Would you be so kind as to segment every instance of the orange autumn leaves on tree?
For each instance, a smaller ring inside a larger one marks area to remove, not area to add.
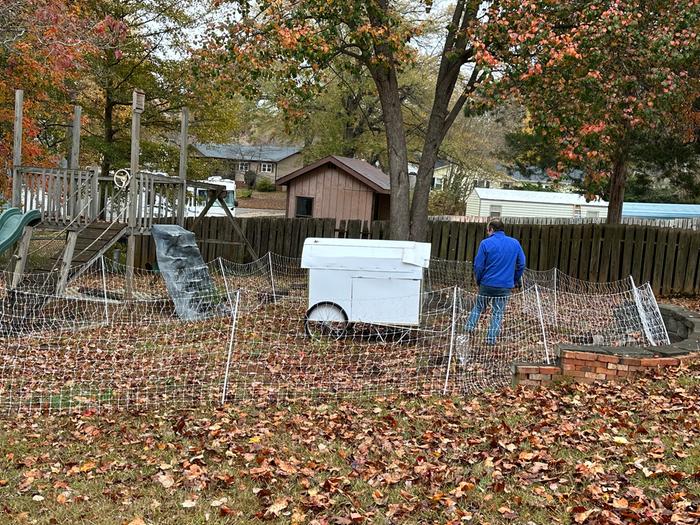
[[[509,1],[495,3],[491,15],[495,23],[490,24],[482,37],[491,43],[489,50],[497,57],[505,79],[500,88],[510,95],[516,95],[528,109],[534,131],[559,152],[559,164],[554,171],[560,174],[574,167],[583,169],[590,188],[611,200],[611,213],[618,213],[624,193],[624,184],[633,146],[653,134],[667,134],[686,140],[692,135],[694,104],[700,96],[699,63],[700,3],[696,0],[645,2],[630,0],[596,0],[564,3],[545,0]]]
[[[70,109],[66,95],[79,77],[81,56],[93,42],[87,38],[91,33],[94,24],[82,17],[80,2],[69,2],[49,0],[7,0],[0,8],[0,90],[0,167],[6,168],[12,165],[12,154],[14,111],[14,91],[22,88],[25,92],[23,127],[23,160],[25,164],[39,164],[52,162],[56,160],[40,136],[47,131],[41,123],[68,120]]]
[[[262,1],[254,5],[244,1],[227,2],[237,7],[237,16],[224,20],[211,31],[197,68],[199,73],[212,75],[224,84],[233,85],[246,95],[257,96],[262,86],[261,81],[273,80],[277,83],[276,104],[286,112],[296,112],[304,102],[317,93],[322,80],[318,78],[318,73],[338,56],[361,58],[360,63],[380,64],[384,60],[399,64],[409,64],[415,57],[415,50],[406,43],[421,32],[420,24],[407,23],[401,13],[375,8],[374,16],[371,3],[361,5],[353,2],[328,2],[324,0],[305,0],[300,2]]]

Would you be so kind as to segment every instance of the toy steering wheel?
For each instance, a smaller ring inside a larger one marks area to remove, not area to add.
[[[129,184],[131,177],[130,170],[123,168],[118,170],[114,173],[113,178],[114,183],[117,187],[121,189],[125,188]]]

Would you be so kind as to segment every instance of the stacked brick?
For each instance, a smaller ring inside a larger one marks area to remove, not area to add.
[[[536,387],[546,383],[564,378],[571,378],[576,381],[590,383],[599,380],[615,380],[632,376],[653,368],[677,366],[700,356],[696,354],[691,354],[674,357],[630,357],[622,355],[612,355],[579,351],[562,351],[558,365],[534,365],[530,364],[514,365],[514,383]]]

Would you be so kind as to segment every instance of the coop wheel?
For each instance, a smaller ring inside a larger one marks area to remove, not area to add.
[[[348,317],[344,310],[336,304],[331,302],[322,302],[314,305],[307,312],[305,318],[305,328],[306,334],[310,337],[324,337],[334,339],[339,339],[345,335],[348,327]]]

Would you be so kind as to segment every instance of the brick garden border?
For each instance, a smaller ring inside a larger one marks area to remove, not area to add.
[[[700,359],[700,314],[674,305],[659,305],[660,310],[670,336],[674,340],[681,339],[671,344],[658,347],[630,347],[559,345],[556,365],[545,365],[529,363],[517,363],[513,365],[513,383],[535,387],[564,378],[570,378],[578,382],[591,383],[598,380],[614,380],[631,377],[650,369],[680,365],[696,359]]]

